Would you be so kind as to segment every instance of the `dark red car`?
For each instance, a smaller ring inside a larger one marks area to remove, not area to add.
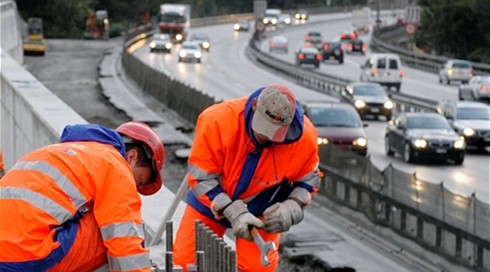
[[[333,144],[347,150],[355,152],[362,156],[367,156],[368,144],[367,135],[364,129],[365,126],[356,110],[352,105],[342,102],[307,102],[303,101],[302,103],[305,114],[312,122],[317,129],[318,133],[318,145]]]

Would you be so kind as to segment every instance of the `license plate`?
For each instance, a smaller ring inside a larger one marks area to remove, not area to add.
[[[371,108],[371,112],[375,113],[379,113],[380,110],[377,108]]]
[[[440,149],[436,149],[436,153],[441,154],[443,154],[447,152],[447,150],[442,148],[438,148]]]
[[[314,59],[314,56],[310,55],[307,55],[306,58],[309,59]]]
[[[337,49],[335,49],[334,52],[335,55],[339,55],[340,53],[341,52]]]

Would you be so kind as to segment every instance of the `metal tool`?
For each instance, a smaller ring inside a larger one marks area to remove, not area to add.
[[[263,239],[261,235],[260,235],[255,227],[250,228],[251,236],[253,237],[255,242],[259,248],[261,252],[261,264],[262,266],[266,266],[270,264],[269,260],[268,259],[268,252],[271,250],[276,251],[276,246],[274,242],[270,241],[266,243]]]

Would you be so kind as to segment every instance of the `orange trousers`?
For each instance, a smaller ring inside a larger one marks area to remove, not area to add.
[[[174,263],[183,267],[183,271],[187,272],[187,265],[195,264],[195,220],[200,220],[212,230],[221,238],[227,229],[215,221],[200,213],[190,206],[187,205],[178,229],[173,247],[174,259]],[[260,250],[255,242],[246,240],[241,238],[237,238],[236,243],[237,263],[238,271],[243,272],[272,272],[277,269],[279,262],[279,255],[277,251],[269,251],[268,255],[268,259],[270,263],[268,266],[261,266]],[[258,230],[265,242],[272,241],[276,244],[276,248],[279,248],[279,244],[280,234],[273,234]]]
[[[72,271],[93,271],[103,266],[107,263],[107,250],[104,246],[100,231],[94,217],[93,212],[89,212],[80,219],[79,224],[78,232],[74,243],[67,254],[63,259],[63,260],[47,271],[53,272]]]

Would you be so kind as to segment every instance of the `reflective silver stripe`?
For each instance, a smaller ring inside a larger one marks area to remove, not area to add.
[[[104,264],[104,265],[100,267],[95,270],[91,271],[94,272],[109,272],[109,268],[108,264]]]
[[[109,266],[111,270],[125,271],[130,270],[135,270],[144,268],[149,267],[151,266],[150,261],[149,254],[148,252],[140,254],[128,256],[126,257],[116,257],[108,256],[108,260]]]
[[[41,172],[51,177],[56,184],[69,196],[72,204],[78,209],[83,206],[87,201],[80,192],[69,179],[65,176],[55,167],[43,161],[20,161],[13,165],[12,169],[22,170],[26,169]]]
[[[108,225],[100,228],[101,233],[104,241],[114,238],[121,237],[137,237],[144,238],[143,228],[142,224],[137,224],[130,222],[124,222],[118,223]]]
[[[49,214],[54,218],[61,224],[72,218],[72,214],[67,210],[51,199],[29,189],[13,187],[2,187],[0,190],[0,199],[7,199],[22,200],[29,203],[34,206],[44,211]]]
[[[220,185],[219,180],[218,182],[219,175],[215,174],[209,174],[198,168],[192,165],[189,165],[188,170],[191,175],[198,180],[199,180],[199,183],[195,186],[192,189],[193,194],[197,197],[199,197],[204,194],[205,194],[214,188]]]
[[[316,173],[316,168],[315,170],[309,173],[299,180],[298,181],[298,182],[302,182],[308,184],[313,187],[317,187],[319,184],[320,180],[317,174]]]
[[[311,196],[310,192],[304,188],[300,187],[296,187],[289,195],[289,197],[293,197],[298,200],[304,203],[309,203]]]

